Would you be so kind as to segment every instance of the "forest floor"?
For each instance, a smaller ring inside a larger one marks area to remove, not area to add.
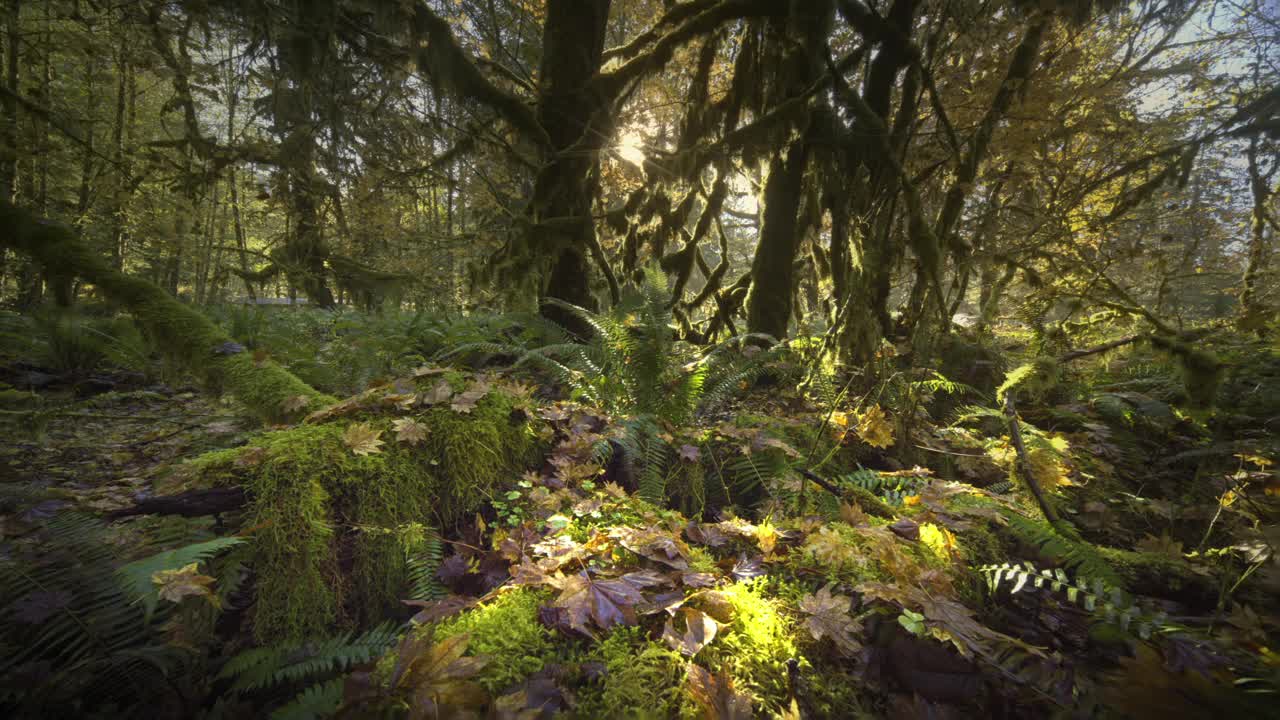
[[[1222,394],[1234,404],[1211,415],[1181,410],[1175,370],[1140,352],[1079,371],[1019,408],[1027,463],[1019,466],[1006,417],[981,390],[915,369],[853,402],[824,403],[790,380],[788,360],[733,384],[733,397],[676,423],[653,422],[567,399],[564,387],[524,374],[422,364],[291,426],[262,427],[234,400],[122,370],[52,374],[13,358],[4,369],[6,442],[0,448],[0,540],[4,545],[6,645],[17,660],[6,666],[0,704],[23,718],[69,709],[97,718],[147,696],[160,716],[598,717],[626,712],[641,717],[1209,717],[1227,712],[1274,717],[1280,658],[1274,651],[1280,571],[1274,552],[1280,488],[1274,469],[1275,437],[1265,427],[1277,354],[1267,349],[1224,380]],[[148,499],[244,487],[250,504],[211,514],[194,504],[189,518],[137,511]],[[146,672],[134,661],[145,655],[168,676],[171,691],[108,691],[98,684]],[[1029,475],[1068,522],[1048,523],[1026,487]],[[64,613],[87,632],[83,642],[59,619]]]

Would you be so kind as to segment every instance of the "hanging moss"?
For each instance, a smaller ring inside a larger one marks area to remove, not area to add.
[[[1164,335],[1151,335],[1150,340],[1153,347],[1166,353],[1173,357],[1178,365],[1188,397],[1192,406],[1198,408],[1207,408],[1213,406],[1223,374],[1223,366],[1216,356],[1206,351],[1198,349],[1183,341]]]

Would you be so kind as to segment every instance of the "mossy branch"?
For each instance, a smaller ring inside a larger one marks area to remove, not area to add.
[[[29,212],[7,203],[0,203],[0,226],[7,229],[0,237],[0,246],[9,247],[27,254],[52,272],[78,276],[97,287],[109,299],[125,307],[165,353],[194,372],[209,386],[230,392],[260,418],[268,422],[286,422],[334,400],[309,386],[285,369],[269,361],[259,363],[230,337],[198,311],[181,303],[154,284],[119,272],[89,247],[68,227],[36,218]]]

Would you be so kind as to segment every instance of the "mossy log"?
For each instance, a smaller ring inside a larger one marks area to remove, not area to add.
[[[174,298],[158,286],[119,271],[78,237],[71,228],[34,217],[31,213],[5,202],[0,204],[0,244],[27,254],[55,275],[77,276],[96,287],[110,300],[124,307],[165,353],[200,377],[209,387],[231,393],[262,420],[273,423],[290,421],[333,401],[270,360],[258,361],[204,315]]]
[[[306,423],[262,434],[244,447],[211,452],[185,463],[173,479],[178,488],[243,487],[249,501],[244,525],[255,540],[256,600],[252,614],[254,632],[260,641],[298,640],[343,625],[367,625],[395,612],[408,589],[412,567],[436,532],[473,513],[542,459],[544,445],[518,391],[495,380],[454,371],[439,371],[382,385],[308,416]]]

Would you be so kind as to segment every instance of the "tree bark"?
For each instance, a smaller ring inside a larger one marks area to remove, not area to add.
[[[547,0],[537,112],[537,120],[551,140],[534,185],[528,247],[543,249],[551,259],[551,271],[541,295],[594,310],[598,306],[590,288],[589,252],[596,239],[591,207],[597,191],[597,155],[611,134],[608,124],[609,99],[595,92],[590,83],[600,69],[611,0]],[[549,304],[543,311],[554,320],[575,329],[575,322],[561,309]]]
[[[1271,170],[1264,176],[1259,161],[1259,148],[1262,142],[1261,136],[1251,138],[1247,153],[1248,169],[1253,205],[1251,214],[1247,261],[1242,281],[1242,290],[1240,298],[1241,312],[1240,324],[1243,329],[1261,332],[1265,329],[1267,312],[1259,296],[1258,279],[1265,268],[1266,229],[1268,222],[1268,204],[1275,191],[1270,186],[1270,178],[1280,166],[1280,161],[1273,160]]]
[[[748,332],[768,335],[778,340],[785,338],[791,314],[794,285],[794,260],[799,246],[798,215],[807,150],[804,140],[796,140],[788,147],[783,155],[772,160],[761,201],[763,208],[763,224],[751,271],[751,287],[746,301]]]

